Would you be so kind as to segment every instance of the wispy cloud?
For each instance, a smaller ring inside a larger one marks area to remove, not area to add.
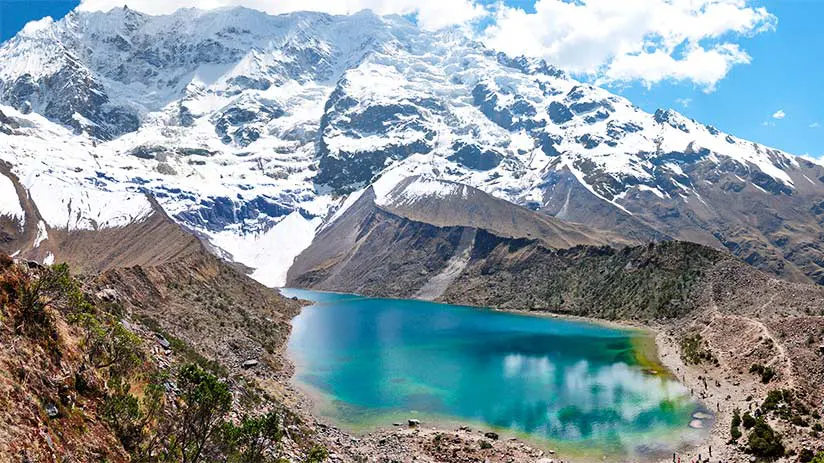
[[[693,101],[692,98],[677,98],[675,102],[685,108],[689,107],[692,101]]]
[[[779,109],[771,116],[773,117],[771,118],[780,120],[785,118],[786,116],[786,114],[783,109]]]
[[[821,126],[822,125],[818,122],[814,122],[809,125],[809,128],[820,128]]]

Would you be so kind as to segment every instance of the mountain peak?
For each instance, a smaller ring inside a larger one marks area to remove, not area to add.
[[[250,265],[259,262],[252,250],[261,236],[277,236],[302,216],[302,229],[342,210],[372,184],[378,197],[415,202],[431,196],[445,202],[458,183],[542,213],[650,239],[681,236],[748,254],[779,271],[785,251],[810,248],[802,238],[786,240],[765,211],[772,210],[776,217],[796,217],[796,229],[821,226],[809,204],[817,204],[824,172],[781,151],[736,138],[665,108],[650,114],[602,88],[577,81],[543,60],[509,56],[488,48],[453,29],[430,34],[403,17],[380,17],[367,10],[347,17],[308,12],[274,16],[241,7],[212,10],[187,10],[154,17],[122,8],[103,13],[76,13],[54,23],[44,23],[0,46],[0,102],[30,115],[14,113],[22,128],[11,130],[0,153],[30,189],[55,176],[102,192],[149,192],[172,217]],[[796,259],[807,275],[818,272],[815,255]],[[408,192],[389,195],[404,178],[416,176]],[[759,198],[766,205],[755,210],[736,198]],[[48,173],[36,159],[50,158]],[[792,201],[791,213],[775,201]],[[740,237],[728,230],[747,230]]]

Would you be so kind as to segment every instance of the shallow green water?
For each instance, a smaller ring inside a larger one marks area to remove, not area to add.
[[[414,417],[427,421],[475,423],[495,427],[580,454],[640,457],[664,454],[703,437],[703,432],[688,427],[692,414],[698,410],[683,387],[671,379],[646,374],[638,364],[633,338],[641,334],[585,323],[417,301],[381,299],[289,289],[283,293],[315,301],[294,319],[287,353],[296,365],[296,382],[316,398],[317,412],[356,432]]]

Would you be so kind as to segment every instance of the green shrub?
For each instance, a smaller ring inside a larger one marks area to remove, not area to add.
[[[737,427],[741,425],[742,420],[741,418],[739,409],[734,409],[731,425],[733,427]]]
[[[72,322],[82,326],[84,333],[81,342],[85,352],[84,360],[85,364],[98,370],[108,370],[110,378],[119,378],[126,375],[142,363],[141,339],[123,326],[120,322],[105,314],[97,315],[93,313],[82,312],[72,317]]]
[[[139,445],[142,439],[142,420],[143,416],[138,399],[132,395],[124,388],[118,388],[119,390],[112,394],[106,397],[102,409],[102,416],[117,437],[118,437],[126,451],[131,452]]]
[[[748,438],[748,451],[754,455],[765,458],[778,458],[784,455],[785,449],[782,442],[781,436],[770,427],[763,418],[758,418],[753,428],[750,432]]]
[[[304,463],[320,463],[324,461],[328,458],[328,451],[324,447],[318,446],[314,446],[310,451]]]
[[[813,460],[815,456],[813,451],[812,450],[808,448],[803,448],[798,454],[797,461],[800,463],[808,463]]]
[[[793,425],[801,427],[807,427],[809,426],[809,422],[808,422],[802,417],[797,415],[792,417],[790,421]]]
[[[761,407],[764,412],[768,412],[776,410],[781,403],[790,404],[792,400],[792,395],[790,391],[784,390],[770,390],[764,402]]]
[[[742,434],[739,428],[741,421],[740,411],[736,408],[734,411],[731,423],[731,427],[730,431],[731,435],[731,441],[737,441],[742,435]]]
[[[223,427],[225,415],[231,407],[232,397],[227,385],[219,380],[213,375],[196,364],[187,364],[181,368],[177,376],[178,396],[178,408],[170,420],[172,428],[166,438],[166,447],[167,459],[187,463],[195,463],[202,460],[205,447],[212,442],[217,430]]]
[[[746,412],[743,416],[742,423],[744,428],[749,430],[755,426],[756,422],[755,418],[748,412]]]
[[[776,374],[774,370],[770,367],[759,364],[753,364],[750,369],[750,373],[753,373],[761,376],[762,383],[766,384],[770,382]]]
[[[694,334],[686,337],[681,340],[681,356],[685,363],[695,365],[703,362],[716,363],[716,360],[705,344],[700,334]]]
[[[281,427],[282,421],[280,415],[274,411],[259,417],[244,417],[238,427],[228,422],[225,426],[223,432],[225,449],[224,451],[229,461],[241,463],[254,463],[270,461],[277,461],[275,454],[268,459],[264,454],[267,447],[276,447],[282,438],[283,434]]]

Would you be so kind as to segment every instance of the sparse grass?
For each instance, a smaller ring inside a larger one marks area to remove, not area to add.
[[[705,362],[717,364],[717,360],[712,354],[710,350],[706,347],[706,343],[698,333],[689,335],[681,340],[681,357],[684,362],[691,365],[696,365]]]
[[[211,372],[220,377],[228,377],[228,370],[218,362],[207,358],[202,355],[184,341],[170,334],[161,327],[159,323],[150,316],[140,315],[136,317],[142,324],[154,332],[164,337],[170,344],[172,351],[183,357],[186,361],[194,363]]]

